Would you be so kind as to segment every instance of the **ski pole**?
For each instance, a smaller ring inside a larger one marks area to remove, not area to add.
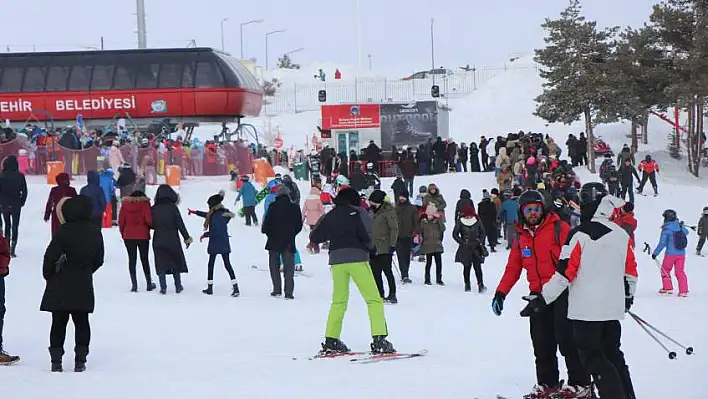
[[[660,272],[660,274],[662,278],[667,278],[671,276],[666,275],[665,271],[663,269],[661,264],[658,259],[653,258],[654,261],[656,265]],[[652,256],[652,253],[651,248],[648,243],[644,242],[644,247],[642,252],[646,253],[647,255]]]
[[[647,326],[638,320],[636,316],[632,312],[628,312],[638,325],[659,345],[668,353],[668,356],[670,360],[676,359],[677,355],[676,352],[669,350],[666,345],[662,342],[649,330]]]
[[[694,351],[693,347],[690,346],[686,347],[654,326],[647,322],[643,319],[630,311],[629,313],[636,321],[645,325],[651,329],[668,340],[685,350],[686,355],[693,355]]]

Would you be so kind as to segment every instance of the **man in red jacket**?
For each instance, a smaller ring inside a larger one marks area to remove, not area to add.
[[[638,194],[643,194],[643,189],[648,179],[651,183],[652,187],[654,191],[654,196],[658,196],[658,188],[656,179],[656,175],[659,171],[659,164],[652,159],[651,155],[646,155],[645,159],[639,163],[638,169],[642,174],[641,182],[637,190]]]
[[[531,294],[539,295],[544,284],[550,280],[555,273],[561,250],[569,234],[570,226],[553,213],[546,213],[543,195],[537,191],[526,191],[519,198],[519,213],[518,238],[512,245],[505,271],[497,288],[492,304],[493,313],[501,315],[505,298],[520,278],[522,270],[527,270],[526,274]],[[572,325],[567,318],[568,296],[567,290],[556,301],[541,312],[533,313],[527,311],[528,307],[520,314],[525,317],[530,316],[530,331],[536,364],[537,384],[529,395],[524,396],[524,399],[537,399],[548,398],[552,395],[563,398],[591,398],[590,377],[583,367],[573,340]],[[564,357],[568,374],[568,384],[561,386],[557,358],[557,348]]]

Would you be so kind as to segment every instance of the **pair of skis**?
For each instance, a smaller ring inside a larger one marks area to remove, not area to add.
[[[362,364],[379,363],[377,362],[407,359],[425,356],[428,350],[424,349],[417,352],[407,353],[386,353],[382,354],[369,352],[355,352],[333,353],[319,354],[309,358],[309,360],[320,359],[330,359],[345,358],[352,362]]]

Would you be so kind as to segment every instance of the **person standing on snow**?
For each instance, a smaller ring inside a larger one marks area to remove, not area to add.
[[[102,228],[102,218],[108,202],[106,201],[107,195],[101,187],[99,173],[93,170],[87,171],[87,185],[81,188],[80,195],[88,197],[92,203],[92,221],[99,229]]]
[[[621,176],[620,185],[621,183],[621,188],[619,197],[626,201],[628,195],[629,203],[634,203],[634,177],[639,181],[640,179],[636,169],[633,164],[631,159],[625,159],[620,166],[618,170]]]
[[[156,285],[152,280],[149,261],[149,253],[150,231],[152,224],[152,216],[150,200],[143,191],[135,191],[131,194],[123,198],[123,204],[118,221],[118,226],[128,255],[129,271],[131,282],[131,292],[137,292],[137,279],[136,268],[138,253],[140,253],[140,258],[146,282],[147,291],[152,291],[156,289]]]
[[[395,353],[393,345],[386,339],[388,332],[384,311],[383,301],[378,291],[369,262],[370,253],[374,248],[371,217],[360,206],[360,199],[358,193],[349,187],[340,191],[334,200],[336,207],[322,217],[310,234],[310,241],[316,243],[330,242],[329,255],[333,284],[332,301],[327,322],[325,337],[321,353],[345,353],[351,351],[340,339],[341,331],[349,297],[350,280],[352,279],[367,305],[372,337],[371,350],[376,353]]]
[[[110,206],[111,212],[111,221],[113,226],[117,226],[118,208],[118,203],[115,191],[114,169],[109,168],[99,173],[99,180],[101,188],[102,188],[106,198],[106,202],[107,206]]]
[[[484,228],[474,211],[471,205],[467,204],[461,209],[461,218],[456,221],[452,234],[453,239],[457,242],[459,246],[455,256],[455,262],[463,264],[463,278],[465,286],[465,292],[471,292],[470,272],[474,268],[479,293],[485,292],[486,288],[483,282],[483,276],[481,266],[483,260],[488,254],[484,246],[485,234]]]
[[[701,252],[704,245],[708,236],[708,207],[703,207],[702,215],[697,224],[697,232],[699,239],[696,250],[696,254],[699,256],[702,256]]]
[[[51,188],[45,208],[44,219],[45,223],[51,219],[51,231],[53,237],[60,225],[57,210],[59,203],[65,198],[72,198],[77,196],[76,190],[70,186],[70,176],[66,173],[59,173],[55,178],[57,185]]]
[[[570,226],[553,213],[546,213],[543,195],[537,191],[525,191],[518,199],[520,209],[519,214],[518,238],[512,246],[503,275],[497,288],[492,303],[492,312],[498,316],[502,314],[506,297],[521,276],[521,272],[525,269],[531,295],[540,295],[544,284],[548,282],[556,272],[556,265],[560,259],[563,243],[567,242]],[[574,342],[572,324],[567,318],[568,308],[568,295],[566,291],[553,303],[543,310],[530,315],[530,332],[535,359],[537,383],[526,399],[535,399],[548,398],[554,394],[586,392],[588,397],[590,392],[590,377],[582,364]],[[568,374],[568,386],[560,386],[558,363],[556,353],[559,348],[564,357]]]
[[[671,295],[673,292],[672,280],[670,274],[673,268],[678,282],[679,292],[678,297],[688,297],[688,283],[685,271],[685,264],[688,229],[678,220],[676,210],[668,209],[663,212],[662,216],[664,220],[659,242],[652,254],[652,259],[656,260],[659,254],[665,249],[666,251],[662,264],[661,270],[662,282],[662,288],[658,293]]]
[[[478,212],[478,216],[484,227],[487,240],[491,252],[496,252],[495,246],[499,245],[498,240],[497,217],[498,212],[496,206],[492,201],[492,197],[486,189],[482,192],[483,200],[477,205]]]
[[[481,172],[479,157],[479,153],[480,151],[476,143],[472,142],[470,144],[469,150],[470,168],[470,172]],[[486,156],[488,161],[488,156],[485,152],[484,156]]]
[[[0,365],[12,365],[20,360],[20,356],[11,355],[5,351],[3,344],[3,339],[4,317],[6,312],[5,299],[6,294],[5,279],[10,273],[9,266],[11,259],[9,245],[8,241],[0,233]]]
[[[303,221],[299,206],[291,201],[290,192],[287,187],[282,186],[277,193],[276,198],[269,208],[263,220],[261,232],[267,236],[267,242],[265,248],[269,254],[269,267],[273,290],[270,295],[278,298],[282,292],[280,266],[282,261],[283,269],[285,299],[294,299],[294,277],[296,261],[295,257],[296,251],[295,237],[302,231]]]
[[[627,365],[620,347],[621,342],[621,321],[633,303],[637,277],[637,265],[629,236],[622,228],[609,220],[623,201],[610,195],[602,183],[587,183],[581,189],[580,198],[581,214],[581,224],[571,232],[563,248],[556,272],[550,280],[544,284],[541,293],[523,298],[529,301],[528,310],[532,315],[542,313],[567,291],[567,317],[571,320],[575,341],[584,366],[592,376],[601,398],[636,398]],[[584,398],[594,396],[586,387],[570,387],[566,397]]]
[[[518,222],[519,206],[516,198],[513,198],[512,191],[506,190],[502,193],[504,198],[497,216],[499,221],[501,221],[505,233],[505,237],[507,242],[506,250],[510,250],[513,243],[517,236],[516,223]]]
[[[433,260],[435,260],[436,270],[436,284],[441,286],[445,285],[442,279],[442,256],[444,249],[442,242],[445,229],[445,225],[443,220],[444,214],[438,211],[434,203],[430,203],[424,207],[425,211],[420,217],[421,245],[420,253],[425,256],[426,260],[425,269],[425,277],[424,284],[428,285],[432,285],[430,275]]]
[[[370,205],[372,213],[372,230],[374,246],[371,256],[370,264],[380,296],[384,298],[384,302],[395,304],[397,303],[396,290],[396,283],[392,268],[392,257],[396,247],[399,231],[397,216],[392,205],[386,199],[386,193],[380,190],[375,190],[369,197],[368,201]],[[381,276],[382,272],[387,279],[389,290],[389,295],[385,296],[384,291],[383,280]]]
[[[296,183],[295,183],[290,175],[287,174],[282,177],[282,182],[283,186],[288,188],[290,191],[289,197],[294,204],[300,206],[301,195],[298,187]]]
[[[654,191],[654,196],[658,196],[658,188],[656,178],[656,176],[659,171],[659,164],[652,159],[651,155],[646,155],[645,159],[638,165],[638,170],[642,172],[642,178],[639,186],[636,193],[643,194],[643,189],[648,179],[651,183],[652,187]]]
[[[166,294],[166,275],[171,274],[174,280],[175,292],[179,294],[184,290],[181,280],[181,273],[187,273],[188,269],[185,257],[178,237],[181,233],[185,245],[188,249],[193,241],[186,228],[177,206],[179,202],[179,196],[168,184],[163,184],[158,187],[152,208],[153,248],[156,272],[158,275],[160,287],[160,294]]]
[[[17,157],[10,155],[3,162],[3,170],[0,174],[0,211],[5,225],[4,234],[10,244],[10,256],[16,257],[16,250],[21,209],[25,205],[28,194],[27,186],[25,176],[20,172]]]
[[[257,191],[251,182],[248,175],[243,175],[241,178],[242,184],[241,188],[239,188],[237,197],[235,202],[235,206],[241,199],[243,202],[243,211],[246,222],[246,226],[251,226],[252,221],[258,227],[258,219],[255,212]]]
[[[304,223],[312,230],[321,217],[325,214],[325,209],[320,197],[321,191],[316,185],[311,187],[309,194],[304,203],[301,211]],[[311,253],[319,254],[320,250],[319,244],[317,244],[310,242],[307,248]]]
[[[409,273],[413,243],[413,238],[419,230],[418,210],[416,206],[410,203],[409,192],[406,190],[399,195],[395,208],[398,225],[398,236],[395,250],[399,265],[403,284],[413,283],[409,277]]]

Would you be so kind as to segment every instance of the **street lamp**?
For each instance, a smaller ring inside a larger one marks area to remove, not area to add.
[[[224,29],[224,25],[228,20],[228,18],[223,18],[221,21],[221,48],[222,52],[225,52],[225,44]]]
[[[240,59],[244,60],[244,47],[243,34],[243,30],[244,26],[251,24],[255,24],[265,22],[262,18],[257,20],[251,20],[240,24]]]
[[[299,48],[294,50],[284,53],[286,54],[284,55],[289,55],[295,53],[301,52],[305,50],[305,48]]]
[[[283,33],[286,32],[286,29],[280,29],[282,30],[277,30],[269,32],[265,34],[265,67],[267,72],[269,69],[269,59],[268,50],[269,36],[279,33]]]

